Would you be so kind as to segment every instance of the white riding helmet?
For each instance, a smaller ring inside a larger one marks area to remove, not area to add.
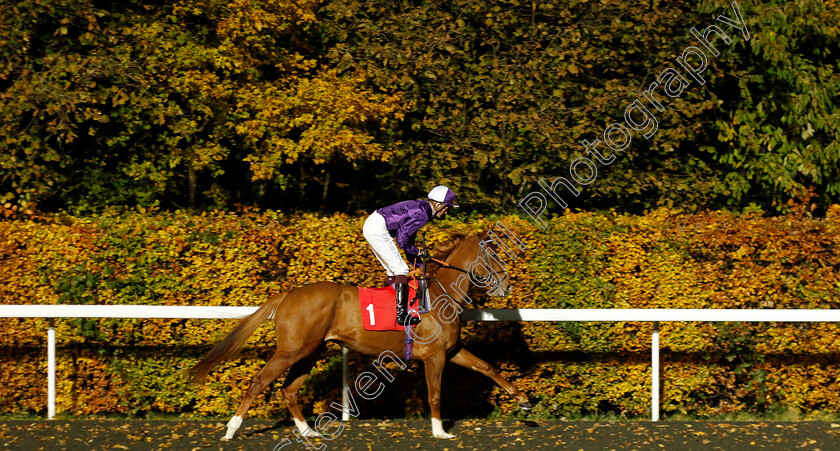
[[[455,208],[460,207],[454,203],[455,195],[453,191],[447,187],[442,185],[438,185],[431,190],[428,195],[428,199],[439,202],[443,204]]]

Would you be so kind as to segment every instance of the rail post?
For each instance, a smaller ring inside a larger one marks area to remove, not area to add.
[[[48,366],[47,370],[48,374],[48,419],[54,419],[56,411],[56,360],[54,318],[49,318],[48,333]]]
[[[351,418],[349,414],[350,410],[348,395],[348,388],[350,383],[349,372],[349,365],[348,361],[349,349],[345,347],[342,347],[342,408],[342,421],[347,421]]]
[[[660,374],[659,337],[658,322],[654,321],[653,324],[653,328],[651,342],[651,351],[652,355],[651,360],[652,370],[651,393],[651,421],[655,422],[659,420],[660,386]]]

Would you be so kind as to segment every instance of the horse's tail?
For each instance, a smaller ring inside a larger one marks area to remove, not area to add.
[[[289,292],[285,292],[272,297],[255,312],[241,320],[238,325],[199,362],[189,369],[188,373],[193,374],[193,380],[197,383],[203,383],[210,371],[219,363],[236,355],[262,322],[273,316],[277,308]]]

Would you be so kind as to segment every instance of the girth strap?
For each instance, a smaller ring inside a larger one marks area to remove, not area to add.
[[[405,354],[406,361],[411,360],[413,352],[413,346],[414,342],[412,336],[412,328],[410,327],[406,329]]]

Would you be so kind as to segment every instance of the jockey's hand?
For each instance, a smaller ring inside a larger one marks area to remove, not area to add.
[[[425,261],[431,259],[431,257],[427,249],[423,248],[424,249],[420,249],[418,256],[421,259]]]

